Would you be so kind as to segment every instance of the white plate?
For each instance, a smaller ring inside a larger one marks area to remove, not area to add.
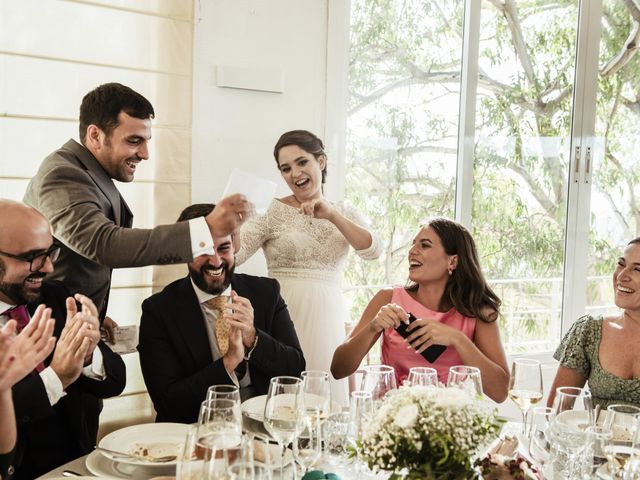
[[[264,412],[267,396],[268,395],[260,395],[246,400],[241,405],[241,410],[243,414],[252,419],[262,422],[264,418]],[[331,400],[331,413],[342,412],[342,407],[336,402]],[[317,403],[320,404],[321,400]]]
[[[115,457],[103,451],[99,453],[112,460],[116,460],[118,464],[128,464],[136,466],[155,467],[175,466],[181,453],[189,425],[176,423],[151,423],[131,426],[112,432],[101,439],[98,446],[104,448],[120,452],[131,453],[136,446],[141,444],[151,448],[161,446],[175,444],[175,450],[176,460],[169,462],[151,462],[143,459]],[[175,453],[164,451],[153,452],[156,457]]]
[[[131,465],[123,464],[118,463],[104,456],[98,451],[93,451],[86,458],[85,464],[90,473],[102,478],[131,478],[136,471],[136,467]]]
[[[96,450],[90,453],[85,460],[85,465],[90,472],[98,477],[106,479],[148,479],[154,477],[165,475],[175,475],[175,466],[168,466],[163,468],[153,467],[149,468],[143,467],[138,467],[133,465],[116,462],[106,457]]]

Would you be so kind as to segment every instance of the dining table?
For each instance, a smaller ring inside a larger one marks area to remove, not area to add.
[[[86,463],[90,455],[102,455],[96,451],[87,455],[80,457],[65,464],[55,469],[40,477],[38,480],[58,480],[65,477],[70,478],[75,476],[84,477],[116,479],[125,477],[119,477],[97,476],[88,469]],[[312,468],[315,470],[321,470],[328,473],[335,473],[343,480],[351,480],[356,478],[356,474],[353,463],[340,466],[332,465],[325,460],[321,459],[320,463]],[[170,469],[165,470],[137,470],[130,478],[133,480],[144,480],[159,477],[175,477],[175,471]],[[360,476],[361,480],[387,480],[389,473],[381,473],[379,474],[363,474]],[[291,479],[293,476],[290,466],[285,472],[287,479]],[[277,468],[274,476],[274,480],[280,480],[279,473]],[[302,474],[298,473],[296,479],[301,480]]]
[[[129,478],[133,480],[145,480],[157,477],[170,477],[175,477],[175,465],[159,468],[137,468],[114,470],[110,470],[109,459],[97,450],[73,460],[52,470],[39,478],[39,480],[50,480],[74,477],[106,478],[112,480],[120,478]],[[330,463],[327,457],[323,456],[312,469],[336,474],[343,480],[351,480],[357,478],[361,480],[386,480],[391,475],[387,472],[375,473],[368,471],[357,473],[355,467],[355,462],[351,459],[344,459],[337,465]],[[516,435],[522,428],[522,422],[507,421],[502,427],[500,437]],[[284,478],[288,480],[294,477],[290,464],[285,470]],[[279,469],[275,467],[273,480],[281,480]],[[295,478],[299,480],[303,477],[299,471]]]

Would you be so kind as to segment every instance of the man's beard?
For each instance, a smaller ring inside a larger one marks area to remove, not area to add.
[[[221,266],[222,266],[224,274],[224,280],[220,283],[216,285],[211,285],[207,283],[207,278],[211,279],[211,277],[205,276],[205,272],[208,270],[215,270],[214,268],[207,264],[201,267],[199,271],[189,266],[189,271],[192,279],[196,286],[207,293],[214,295],[218,295],[225,291],[231,282],[231,278],[235,269],[235,264],[231,267],[229,267],[228,263],[223,261]]]
[[[45,277],[45,273],[35,272],[26,277],[24,281],[20,283],[8,283],[1,281],[4,275],[0,278],[0,291],[7,297],[14,301],[18,305],[31,303],[35,303],[40,299],[41,295],[40,289],[36,292],[28,290],[25,283],[27,279]],[[0,273],[2,273],[1,269]]]

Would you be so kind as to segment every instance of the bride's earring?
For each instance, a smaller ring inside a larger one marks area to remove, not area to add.
[[[448,267],[448,272],[449,276],[452,276],[453,272],[454,269],[452,267]]]

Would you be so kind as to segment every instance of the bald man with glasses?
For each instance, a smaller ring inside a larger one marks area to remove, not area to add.
[[[57,339],[53,353],[32,372],[14,385],[12,389],[18,433],[13,478],[18,480],[35,478],[62,464],[90,452],[95,447],[99,415],[102,405],[101,399],[119,395],[125,387],[125,367],[121,358],[100,341],[98,311],[92,300],[83,295],[70,296],[68,290],[59,282],[44,280],[53,271],[60,249],[54,242],[49,223],[38,211],[21,203],[0,199],[0,328],[12,319],[16,321],[18,332],[28,325],[38,305],[44,304],[55,320],[54,335]]]

